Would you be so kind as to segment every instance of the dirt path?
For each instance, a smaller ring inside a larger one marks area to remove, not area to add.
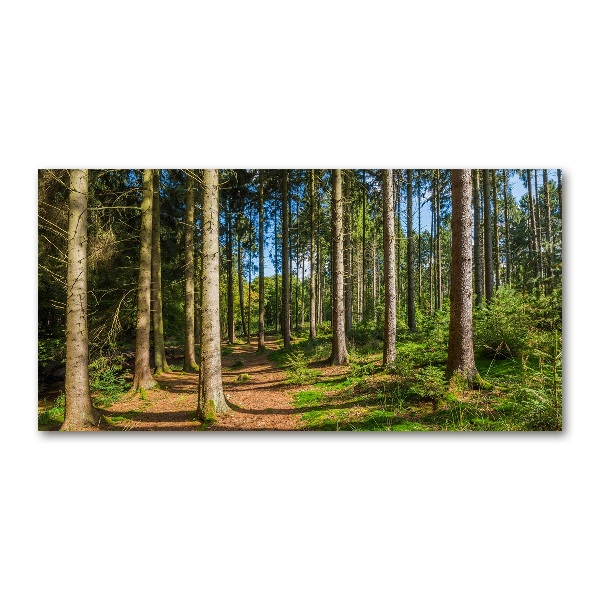
[[[235,345],[232,353],[222,359],[223,386],[231,411],[218,416],[217,422],[211,426],[210,430],[297,430],[300,418],[299,410],[293,408],[289,387],[284,382],[287,374],[268,358],[270,352],[278,348],[272,340],[267,340],[267,352],[260,354],[256,353],[257,341],[253,339],[250,345]],[[112,424],[111,429],[126,430],[145,430],[198,431],[200,424],[194,417],[197,405],[198,375],[178,372],[155,376],[162,389],[147,390],[145,400],[138,394],[125,396],[122,400],[104,411]]]

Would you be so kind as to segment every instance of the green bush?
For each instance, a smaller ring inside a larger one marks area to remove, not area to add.
[[[44,366],[49,362],[63,362],[65,359],[65,342],[63,338],[55,338],[51,339],[38,339],[38,360],[41,365]]]
[[[414,381],[410,389],[411,392],[423,399],[429,399],[436,402],[440,400],[445,396],[447,388],[447,384],[444,371],[439,368],[430,366],[422,368],[415,374]]]
[[[90,391],[94,399],[94,404],[101,406],[108,406],[118,400],[127,390],[128,386],[123,374],[123,364],[126,358],[118,354],[111,356],[100,356],[89,365],[89,371]]]
[[[527,346],[529,341],[535,333],[535,328],[531,316],[531,311],[527,309],[522,297],[509,288],[501,288],[497,292],[492,303],[474,312],[474,343],[477,354],[483,357],[518,357]]]
[[[308,367],[308,362],[306,356],[302,350],[295,350],[288,353],[285,359],[285,366],[288,371],[288,375],[286,379],[286,383],[297,385],[305,385],[314,383],[317,379],[318,373]]]
[[[38,413],[38,430],[58,430],[64,421],[65,411],[65,395],[63,394],[57,397],[52,406]]]

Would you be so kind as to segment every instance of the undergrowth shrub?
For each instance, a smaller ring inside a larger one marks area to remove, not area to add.
[[[49,362],[63,362],[66,357],[64,339],[58,338],[51,339],[38,339],[38,361],[43,367]]]
[[[38,430],[58,430],[64,421],[65,413],[65,395],[61,393],[55,400],[52,406],[38,413]]]
[[[485,357],[518,357],[527,346],[528,341],[534,334],[534,326],[530,312],[526,307],[522,297],[513,290],[508,288],[501,288],[497,292],[492,303],[474,312],[474,346],[478,355]]]
[[[101,355],[89,365],[89,370],[90,392],[94,399],[94,404],[101,406],[108,406],[118,400],[127,390],[128,386],[125,380],[123,372],[123,365],[125,361],[125,357],[120,355],[104,356]]]
[[[414,377],[414,381],[409,390],[416,395],[424,399],[429,399],[437,402],[445,396],[447,388],[447,384],[444,371],[438,367],[428,366],[417,371]]]
[[[287,383],[295,385],[305,385],[314,383],[317,379],[318,373],[308,367],[308,361],[305,353],[301,350],[295,350],[288,353],[285,359],[285,365],[288,370],[288,375],[286,379]]]

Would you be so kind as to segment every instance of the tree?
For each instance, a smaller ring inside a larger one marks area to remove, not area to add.
[[[227,412],[229,408],[226,402],[222,386],[220,332],[219,273],[219,217],[218,213],[219,171],[206,168],[203,172],[203,183],[204,190],[202,208],[202,287],[201,310],[201,351],[199,375],[198,404],[198,418],[207,421],[213,420],[215,413]]]
[[[451,280],[450,303],[450,330],[448,351],[447,374],[450,378],[458,372],[471,385],[478,375],[474,357],[472,326],[472,261],[471,238],[471,205],[472,191],[471,174],[469,170],[452,170],[452,226]]]
[[[184,260],[185,294],[184,310],[185,314],[184,357],[184,371],[189,372],[198,370],[195,355],[194,318],[194,312],[195,308],[194,301],[194,278],[195,274],[194,249],[194,238],[195,228],[194,211],[195,199],[193,174],[188,172],[186,178],[186,209],[184,239]]]
[[[315,201],[314,178],[314,169],[310,169],[309,193],[310,203],[310,289],[310,304],[309,333],[310,339],[316,339],[316,282],[315,259]]]
[[[484,209],[484,250],[485,270],[484,277],[485,297],[487,302],[491,302],[494,294],[494,269],[493,256],[492,233],[492,217],[490,191],[490,184],[489,169],[483,169]]]
[[[153,197],[152,220],[152,284],[153,324],[153,330],[155,365],[155,374],[171,371],[166,359],[164,339],[163,311],[162,296],[162,277],[160,231],[160,197],[159,170],[153,170]]]
[[[289,232],[288,182],[288,175],[287,170],[281,170],[282,212],[282,331],[284,344],[284,348],[291,348],[290,304],[291,296],[290,273]]]
[[[396,292],[395,269],[395,234],[394,211],[393,178],[393,172],[390,168],[383,171],[383,215],[384,257],[384,291],[385,295],[384,306],[384,337],[383,364],[389,365],[396,359]]]
[[[133,390],[149,389],[155,386],[156,382],[151,375],[150,366],[150,315],[151,281],[152,231],[153,176],[151,168],[143,170],[141,217],[140,250],[137,313],[135,367],[133,383]]]
[[[476,307],[481,309],[483,295],[482,284],[483,276],[481,242],[481,207],[479,189],[479,170],[472,170],[473,188],[473,202],[474,224],[474,273],[475,299]]]
[[[88,340],[87,295],[87,215],[88,193],[88,170],[76,170],[69,171],[69,203],[67,271],[66,335],[65,419],[61,427],[63,431],[78,430],[97,424],[98,419],[91,402],[89,386],[88,359],[89,355]]]
[[[334,365],[348,364],[349,356],[346,348],[345,329],[344,292],[343,231],[342,170],[334,169],[332,173],[332,335],[332,353],[328,361]]]
[[[259,169],[259,308],[258,331],[258,351],[263,351],[265,348],[265,301],[264,278],[264,200],[263,177],[263,171]]]
[[[407,263],[407,319],[409,329],[414,332],[416,329],[415,310],[414,287],[414,250],[413,215],[412,180],[412,169],[407,170]]]

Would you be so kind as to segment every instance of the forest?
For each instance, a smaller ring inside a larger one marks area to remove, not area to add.
[[[556,431],[562,429],[562,173],[560,169],[89,169],[42,169],[38,171],[38,430],[76,431],[344,430],[349,431]]]

